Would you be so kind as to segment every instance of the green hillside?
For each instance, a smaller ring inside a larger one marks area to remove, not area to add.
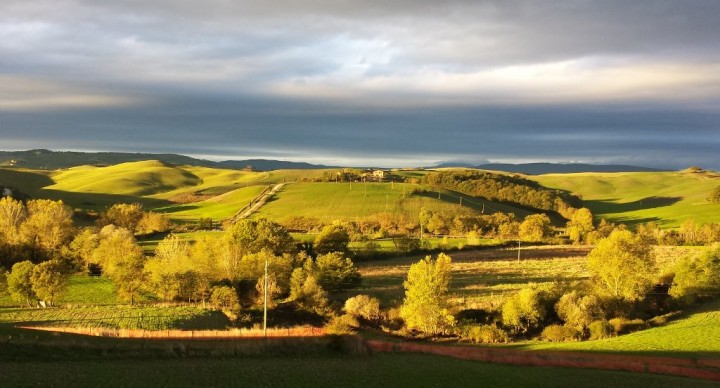
[[[698,309],[687,314],[685,318],[674,321],[666,325],[608,339],[582,342],[556,343],[546,343],[528,346],[527,348],[535,350],[575,350],[609,352],[637,352],[676,355],[688,353],[693,356],[700,356],[704,353],[717,356],[720,351],[720,301],[715,301],[705,305]]]
[[[595,214],[611,221],[633,224],[651,221],[657,222],[664,227],[678,227],[685,219],[694,219],[699,222],[720,222],[720,205],[710,203],[707,199],[714,188],[720,185],[720,179],[712,174],[679,172],[638,172],[636,173],[597,173],[551,174],[532,177],[544,186],[565,190],[580,196],[587,207]]]
[[[484,209],[485,213],[491,213],[496,211],[513,212],[520,218],[528,214],[527,210],[499,204],[441,189],[439,199],[437,189],[429,189],[427,193],[410,194],[415,189],[422,189],[422,186],[400,183],[300,183],[287,185],[256,213],[256,217],[264,217],[277,220],[283,220],[292,216],[301,216],[318,218],[324,220],[351,220],[379,213],[389,212],[397,214],[404,214],[411,218],[416,218],[422,207],[435,211],[455,212],[459,210],[468,210],[479,213]],[[462,208],[459,206],[462,198]]]
[[[222,220],[233,216],[266,188],[264,185],[256,185],[234,190],[211,198],[203,201],[185,204],[175,205],[154,209],[159,212],[166,213],[172,220],[179,221],[196,221],[201,218],[211,218],[214,220]]]

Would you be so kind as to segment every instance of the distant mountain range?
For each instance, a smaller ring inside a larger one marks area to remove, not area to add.
[[[531,175],[537,175],[555,173],[570,173],[593,172],[648,172],[669,171],[666,170],[644,167],[625,165],[600,165],[576,163],[537,163],[515,164],[508,164],[494,163],[477,165],[473,165],[466,163],[457,163],[447,162],[434,167],[439,168],[445,168],[456,167],[473,168],[487,170],[492,170]]]
[[[229,160],[217,162],[176,154],[130,153],[114,152],[92,152],[54,151],[43,149],[24,151],[0,151],[0,166],[8,166],[50,170],[68,168],[83,165],[95,165],[104,166],[127,162],[150,160],[157,160],[175,165],[186,165],[221,168],[238,169],[244,169],[251,168],[257,171],[266,171],[282,169],[312,169],[339,168],[339,166],[330,166],[306,163],[263,159]],[[441,168],[460,167],[493,170],[534,175],[553,173],[602,172],[642,172],[667,171],[658,169],[625,165],[597,165],[589,164],[567,163],[489,164],[474,165],[462,162],[447,162],[428,168]]]
[[[149,160],[157,160],[175,165],[186,165],[221,168],[240,169],[250,168],[260,171],[265,171],[281,169],[311,169],[334,168],[334,166],[317,165],[308,163],[259,159],[237,160],[229,160],[218,162],[195,158],[177,154],[128,153],[114,152],[90,152],[54,151],[43,149],[24,151],[0,151],[0,166],[8,166],[50,170],[85,165],[96,165],[103,166],[121,163]]]

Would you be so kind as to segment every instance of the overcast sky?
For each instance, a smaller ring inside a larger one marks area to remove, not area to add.
[[[0,150],[33,149],[150,152],[173,152],[215,159],[270,158],[331,164],[397,166],[429,165],[439,161],[556,162],[620,163],[675,168],[696,165],[720,170],[720,1],[508,0],[483,1],[365,0],[361,1],[297,0],[250,1],[227,0],[0,1]]]

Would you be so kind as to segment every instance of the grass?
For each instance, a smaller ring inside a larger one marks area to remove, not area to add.
[[[540,285],[558,282],[572,282],[586,279],[588,275],[585,257],[587,249],[569,247],[532,247],[521,250],[521,261],[517,262],[517,249],[494,249],[475,251],[454,252],[449,254],[453,258],[452,271],[452,278],[450,286],[451,303],[466,308],[493,308],[498,306],[506,295],[515,292],[524,286],[532,283]],[[384,306],[398,306],[402,301],[405,292],[402,284],[406,277],[410,265],[418,261],[422,256],[376,261],[361,262],[356,264],[363,278],[361,288],[352,291],[352,295],[359,294],[367,294],[379,298]]]
[[[421,195],[410,195],[411,190],[422,187],[416,185],[401,183],[302,183],[287,185],[256,213],[254,217],[264,217],[276,220],[284,220],[291,216],[301,216],[318,218],[324,221],[343,220],[354,220],[380,213],[391,213],[403,215],[411,219],[416,219],[422,207],[432,211],[453,213],[462,212],[480,213],[483,209],[488,213],[501,210],[516,213],[520,218],[529,212],[514,207],[465,196],[461,194],[441,189],[439,199],[436,191]]]
[[[671,322],[663,326],[648,329],[625,335],[607,339],[581,342],[532,344],[522,347],[531,350],[555,350],[609,352],[636,353],[663,354],[675,356],[682,355],[694,357],[710,354],[716,357],[720,351],[720,301],[715,301],[703,305],[686,313],[684,317]]]
[[[108,360],[33,362],[12,362],[0,363],[4,385],[16,387],[29,386],[60,387],[92,386],[121,387],[170,386],[176,387],[195,386],[227,387],[242,386],[265,387],[358,387],[387,386],[427,387],[450,386],[516,387],[537,386],[568,387],[628,387],[650,386],[655,387],[715,387],[717,383],[666,376],[594,370],[511,366],[459,360],[437,356],[410,354],[406,355],[380,354],[372,356],[261,357],[236,359],[196,359]]]
[[[65,293],[58,299],[57,303],[61,305],[114,305],[118,303],[115,287],[111,280],[105,277],[94,277],[82,275],[72,275],[70,279],[68,287]],[[18,303],[10,298],[8,294],[0,293],[0,307],[17,307]]]
[[[221,221],[231,217],[236,214],[239,210],[248,205],[250,201],[262,192],[267,186],[256,185],[237,189],[224,193],[203,201],[186,204],[181,204],[155,209],[156,211],[167,214],[172,221],[192,222],[196,222],[201,218],[211,218],[215,221]]]
[[[96,328],[130,329],[158,330],[173,329],[192,329],[196,330],[209,329],[224,329],[230,325],[229,319],[220,312],[193,307],[163,307],[121,306],[95,306],[80,308],[52,308],[44,309],[10,308],[0,309],[0,330],[2,325],[52,326],[57,327]]]
[[[531,177],[547,187],[561,189],[580,195],[586,205],[596,216],[600,216],[614,222],[633,224],[651,221],[657,222],[663,227],[672,228],[679,227],[686,219],[693,219],[699,222],[720,222],[720,205],[710,203],[707,199],[713,189],[720,185],[720,179],[708,174],[695,174],[683,172],[640,172],[636,173],[598,173],[552,174]]]

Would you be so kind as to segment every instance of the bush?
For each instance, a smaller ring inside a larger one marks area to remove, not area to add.
[[[369,295],[357,295],[357,296],[347,299],[344,306],[344,311],[348,314],[365,319],[369,321],[373,321],[378,319],[380,315],[379,300],[368,296]]]
[[[234,288],[227,286],[217,286],[212,288],[210,299],[210,303],[215,307],[221,310],[229,316],[234,315],[240,311],[240,306],[237,294]]]
[[[621,334],[625,334],[641,330],[647,328],[646,323],[641,319],[627,320],[629,319],[617,317],[609,320],[609,322],[613,327],[614,332],[619,335]]]
[[[507,334],[504,330],[500,329],[493,325],[474,325],[465,330],[461,337],[468,340],[473,343],[483,343],[487,344],[492,343],[505,343],[509,341],[509,338]]]
[[[555,342],[572,341],[579,339],[579,332],[575,329],[567,326],[557,325],[550,325],[545,328],[541,334],[541,338],[547,341]]]
[[[356,330],[360,325],[357,319],[353,316],[349,314],[345,314],[341,316],[336,316],[332,317],[330,321],[325,325],[325,329],[327,334],[338,335],[349,335],[354,334]]]
[[[590,332],[590,340],[602,339],[611,337],[614,333],[614,327],[606,320],[599,320],[593,322],[588,325],[588,328]]]

